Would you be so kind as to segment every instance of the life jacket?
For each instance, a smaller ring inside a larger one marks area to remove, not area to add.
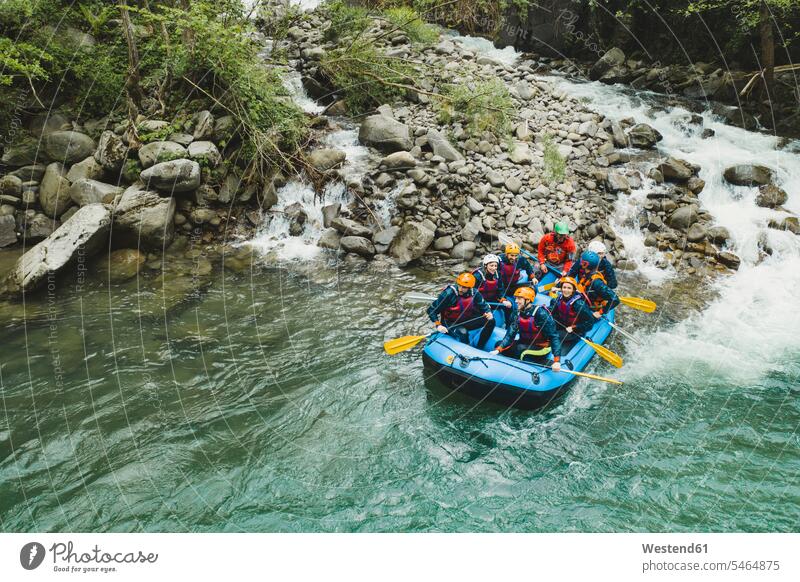
[[[489,279],[487,273],[484,273],[481,268],[474,270],[474,274],[480,273],[482,277],[482,282],[478,289],[478,290],[486,301],[491,302],[498,302],[500,297],[500,277],[499,272],[495,274],[494,279]]]
[[[545,348],[550,346],[550,342],[543,334],[541,328],[537,327],[534,321],[536,313],[541,306],[536,307],[530,315],[526,317],[520,314],[518,321],[519,327],[519,343],[522,345],[532,345],[537,348]]]
[[[584,297],[579,292],[575,292],[569,299],[564,300],[563,296],[559,297],[556,303],[554,311],[554,318],[558,321],[565,327],[574,327],[577,322],[578,314],[575,305],[576,301]]]
[[[585,297],[589,306],[594,310],[603,309],[608,304],[607,300],[599,298],[592,298],[589,294],[590,287],[596,280],[600,280],[607,285],[606,279],[600,271],[596,272],[587,277],[580,272],[578,274],[578,280],[579,290]]]
[[[444,322],[449,323],[463,322],[476,317],[480,315],[474,305],[474,293],[464,297],[459,294],[457,289],[452,285],[447,288],[452,288],[456,292],[457,300],[456,304],[443,310],[441,315]]]
[[[568,251],[564,246],[568,239],[565,239],[563,243],[560,244],[555,241],[555,237],[551,235],[546,235],[544,241],[544,257],[547,262],[557,266],[565,263],[569,255]]]
[[[499,273],[505,289],[507,292],[510,287],[517,283],[521,276],[521,271],[517,266],[516,262],[511,264],[504,260],[501,260],[499,267]]]

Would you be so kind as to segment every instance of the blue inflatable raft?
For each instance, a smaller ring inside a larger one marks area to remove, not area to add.
[[[564,372],[555,372],[544,366],[499,355],[493,357],[488,353],[505,335],[504,309],[500,308],[494,311],[496,328],[485,346],[476,346],[481,329],[470,331],[470,345],[462,343],[447,334],[436,333],[428,339],[423,350],[423,360],[426,371],[452,389],[463,392],[481,400],[486,400],[527,409],[533,409],[543,407],[562,394],[577,377]],[[583,371],[595,355],[595,350],[580,340],[566,353],[562,353],[561,366],[579,372]],[[614,322],[614,309],[606,315],[607,321],[600,319],[585,337],[595,343],[602,344],[607,340],[612,330],[608,321]],[[537,304],[549,304],[550,296],[540,292],[535,300]],[[557,278],[548,273],[538,285],[542,286],[551,283]]]

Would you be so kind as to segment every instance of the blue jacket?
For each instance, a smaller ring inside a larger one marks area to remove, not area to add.
[[[605,278],[609,288],[613,289],[617,288],[618,284],[614,268],[610,261],[605,257],[603,257],[599,265],[598,270]],[[576,261],[571,268],[568,275],[574,278],[578,279],[578,274],[581,268],[580,262]]]
[[[593,305],[604,301],[607,303],[600,310],[604,315],[619,304],[619,299],[617,295],[609,286],[599,279],[594,279],[584,288],[584,292]],[[580,283],[582,279],[589,279],[593,273],[587,273],[579,269],[575,277]]]
[[[583,298],[579,297],[572,306],[576,313],[577,317],[574,327],[574,333],[582,336],[589,332],[597,320],[594,316],[592,310]],[[563,296],[559,293],[551,302],[549,308],[552,314],[554,320],[559,328],[563,329],[568,326],[568,322],[560,321],[557,316],[557,307]]]
[[[550,342],[551,352],[556,360],[561,356],[561,338],[557,331],[556,324],[550,313],[542,306],[529,306],[524,312],[519,312],[515,302],[509,319],[510,322],[507,328],[506,335],[498,347],[504,349],[508,348],[514,341],[519,331],[519,316],[529,317],[533,313],[533,320],[536,327],[540,329],[545,339]]]
[[[502,291],[503,295],[513,292],[517,284],[509,284],[509,283],[504,276],[504,265],[509,265],[513,266],[516,272],[521,271],[525,271],[529,278],[535,276],[535,270],[529,260],[521,255],[518,256],[515,263],[510,262],[504,253],[499,255],[500,261],[498,268],[498,273],[501,279],[503,288]]]
[[[458,301],[458,292],[455,285],[448,285],[428,308],[427,313],[431,321],[437,324],[442,320],[441,314],[445,310],[456,305]],[[490,307],[479,292],[474,289],[470,289],[468,296],[473,296],[473,305],[476,311],[481,314],[490,313],[491,311]]]

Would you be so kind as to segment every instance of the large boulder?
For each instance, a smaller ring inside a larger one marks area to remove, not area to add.
[[[340,240],[340,247],[346,252],[351,252],[366,257],[371,257],[376,254],[376,250],[371,241],[365,237],[355,236],[343,236]]]
[[[172,141],[154,141],[142,146],[138,152],[138,157],[143,168],[148,168],[159,162],[169,161],[186,157],[188,151],[181,145]]]
[[[441,132],[433,129],[429,129],[427,135],[427,140],[432,149],[434,154],[440,156],[449,162],[463,159],[463,155],[457,150]]]
[[[201,163],[205,163],[207,167],[214,168],[218,166],[222,161],[222,157],[216,145],[210,141],[193,141],[188,148],[188,157]]]
[[[163,197],[155,192],[141,189],[141,186],[135,185],[126,189],[114,211],[114,225],[112,233],[112,243],[117,247],[163,250],[172,240],[174,235],[174,219],[176,204],[174,199],[170,197]]]
[[[663,136],[655,128],[643,123],[635,125],[628,131],[628,138],[632,147],[643,149],[649,149],[655,147],[656,143],[662,140]]]
[[[788,199],[788,194],[782,189],[775,185],[770,183],[759,187],[759,192],[756,198],[756,204],[761,207],[774,208],[782,205],[786,203]]]
[[[669,226],[678,230],[687,231],[698,219],[698,213],[696,208],[692,205],[688,205],[676,209],[670,216],[668,220]]]
[[[359,132],[359,139],[362,143],[387,153],[404,150],[408,152],[413,146],[410,130],[408,126],[390,117],[383,115],[374,115],[364,119]]]
[[[40,204],[45,213],[52,218],[56,218],[62,214],[72,203],[69,193],[70,183],[66,177],[66,171],[63,165],[58,162],[54,162],[48,165],[39,188],[38,196]]]
[[[388,155],[381,160],[381,165],[391,170],[407,169],[415,167],[416,161],[412,154],[406,151],[399,151]]]
[[[607,72],[614,67],[622,66],[626,59],[624,52],[620,49],[615,47],[606,52],[591,68],[589,72],[590,79],[594,81],[599,79]]]
[[[731,236],[730,231],[726,228],[722,226],[714,226],[709,228],[707,232],[709,240],[713,243],[719,245],[726,245],[730,242]]]
[[[609,190],[613,192],[630,192],[631,186],[626,176],[618,172],[613,171],[608,174],[606,181]]]
[[[412,221],[407,221],[403,225],[400,231],[391,246],[390,253],[397,261],[402,266],[421,257],[434,240],[434,232],[424,227],[421,223]]]
[[[330,225],[342,234],[346,236],[367,237],[371,237],[373,233],[371,229],[353,220],[338,216],[330,221]]]
[[[73,183],[83,179],[100,180],[103,176],[105,171],[102,165],[92,155],[81,161],[71,166],[66,176],[69,181]]]
[[[339,248],[342,236],[335,228],[326,228],[322,233],[317,243],[319,247],[327,249],[335,250]]]
[[[665,180],[671,182],[684,182],[693,176],[693,170],[685,161],[670,157],[658,165],[658,168]]]
[[[45,151],[52,159],[66,164],[70,164],[83,160],[95,151],[96,145],[93,139],[87,135],[74,131],[55,131],[46,135],[44,142]]]
[[[46,154],[40,150],[39,144],[38,140],[31,138],[26,138],[13,145],[6,147],[0,160],[1,165],[13,167],[25,166],[48,160]]]
[[[94,156],[98,163],[106,170],[110,172],[119,172],[128,155],[128,147],[121,138],[112,131],[106,130],[101,135]]]
[[[399,226],[392,226],[374,233],[373,242],[378,253],[386,253],[399,233],[401,229]]]
[[[333,148],[324,148],[312,151],[308,157],[309,164],[319,172],[325,172],[338,166],[344,162],[346,158],[346,153],[341,150]]]
[[[189,192],[195,190],[201,184],[201,174],[200,167],[197,162],[185,159],[179,159],[155,164],[141,173],[140,178],[145,184],[162,192],[171,193]]]
[[[34,290],[43,285],[50,274],[60,274],[77,261],[87,258],[106,245],[112,214],[107,206],[100,204],[91,204],[80,209],[45,240],[37,244],[18,260],[4,281],[3,288],[4,292],[11,295],[20,295]]]
[[[475,243],[471,241],[461,241],[453,247],[453,248],[450,252],[450,256],[454,259],[466,261],[470,260],[474,257],[477,247]]]
[[[69,190],[69,195],[73,202],[81,206],[85,206],[91,204],[104,202],[109,203],[113,201],[113,197],[122,192],[123,188],[115,186],[94,180],[86,179],[82,179],[72,184]]]
[[[726,181],[732,184],[742,186],[752,186],[765,185],[770,183],[772,178],[772,171],[765,166],[749,164],[739,164],[726,169],[723,175]]]

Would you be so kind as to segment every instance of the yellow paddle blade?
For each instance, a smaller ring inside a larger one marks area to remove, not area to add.
[[[540,292],[545,292],[550,290],[556,285],[556,281],[548,284],[539,287],[538,290]]]
[[[638,310],[648,313],[653,313],[656,309],[657,306],[655,302],[647,299],[635,297],[619,297],[621,303]]]
[[[620,369],[623,365],[623,361],[621,357],[607,348],[583,338],[580,338],[586,343],[592,347],[597,353],[599,355],[614,366]]]
[[[388,355],[394,355],[412,348],[428,337],[427,335],[420,336],[405,336],[384,342],[384,349]]]
[[[601,381],[614,384],[621,385],[625,383],[622,381],[597,375],[591,374],[572,371],[562,367],[561,371],[577,376],[584,377]]]

